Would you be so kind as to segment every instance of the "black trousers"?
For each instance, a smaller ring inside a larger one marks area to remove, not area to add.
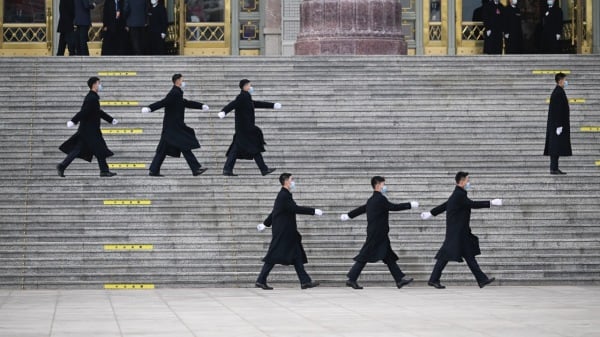
[[[65,33],[59,33],[59,43],[58,45],[57,56],[64,56],[65,51],[68,47],[69,54],[71,56],[76,55],[76,47],[74,44],[74,32],[67,32]]]
[[[234,144],[231,148],[223,169],[223,171],[228,172],[233,172],[234,167],[237,159],[238,150],[236,145]],[[267,172],[268,168],[264,161],[261,152],[254,156],[254,159],[261,172]]]
[[[76,54],[79,55],[88,56],[89,54],[88,44],[87,43],[89,38],[88,35],[90,26],[77,26],[77,30],[76,34],[77,40],[77,49]]]
[[[482,272],[474,256],[470,256],[468,257],[463,257],[468,266],[475,277],[478,283],[481,283],[489,279],[488,278],[485,273]],[[443,270],[449,261],[446,260],[438,259],[428,282],[439,283]]]
[[[404,278],[405,274],[401,270],[395,261],[389,260],[382,260],[387,266],[393,277],[396,282],[400,282]],[[359,262],[357,261],[350,270],[347,275],[348,279],[351,281],[356,282],[367,263],[365,262]]]
[[[133,55],[140,55],[144,54],[145,39],[146,27],[130,27],[129,30],[131,45]]]
[[[157,148],[155,156],[153,160],[149,169],[151,173],[159,174],[161,166],[165,159],[167,154],[166,153],[167,147],[165,143],[161,142]],[[181,152],[193,173],[201,169],[201,165],[198,161],[194,155],[191,150],[182,150]]]
[[[294,267],[299,279],[301,284],[311,283],[312,281],[310,277],[305,270],[302,261],[298,260],[294,262]],[[267,284],[267,277],[275,265],[270,263],[265,263],[258,277],[256,282],[258,283]]]
[[[147,49],[148,50],[148,54],[153,55],[164,55],[165,53],[165,42],[163,38],[161,37],[161,33],[151,32],[149,32],[148,44]]]
[[[83,142],[78,142],[70,153],[67,154],[67,156],[60,165],[63,169],[66,169],[80,153],[84,146]],[[109,172],[109,168],[107,162],[106,163],[106,158],[96,157],[99,165],[100,172]]]
[[[557,171],[559,168],[559,156],[550,156],[550,170],[553,171]]]

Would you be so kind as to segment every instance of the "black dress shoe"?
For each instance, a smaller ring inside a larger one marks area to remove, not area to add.
[[[307,289],[316,287],[320,285],[320,282],[316,281],[311,281],[313,282],[301,284],[301,289]]]
[[[277,170],[275,169],[277,168],[268,168],[270,169],[266,169],[268,170],[266,171],[261,172],[262,176],[265,176]]]
[[[223,171],[223,176],[229,176],[234,177],[239,175],[235,174],[231,171]]]
[[[566,173],[560,170],[553,170],[549,172],[551,173],[549,174],[554,175],[566,175]]]
[[[356,281],[347,280],[346,282],[346,286],[351,287],[351,288],[359,290],[359,289],[363,289],[363,287],[359,285]]]
[[[60,164],[59,163],[56,167],[57,173],[59,177],[65,177],[64,172],[65,168]]]
[[[100,173],[100,177],[112,177],[117,175],[117,173],[108,171],[106,172],[102,172]]]
[[[265,282],[264,284],[262,283],[256,282],[255,285],[255,287],[260,288],[264,290],[273,290],[273,287],[268,286]]]
[[[191,174],[193,174],[193,176],[198,176],[205,172],[206,171],[208,170],[205,168],[201,168],[199,169]]]
[[[428,282],[428,285],[433,287],[437,289],[445,289],[446,287],[442,285],[438,282]]]
[[[412,278],[403,278],[401,281],[396,283],[398,289],[402,288],[402,287],[411,283],[414,279]]]
[[[149,176],[158,177],[163,177],[165,176],[159,173],[151,172],[150,170],[149,175]]]
[[[486,287],[485,286],[490,284],[495,281],[495,277],[491,277],[493,278],[490,278],[483,282],[479,283],[479,287],[482,288]]]

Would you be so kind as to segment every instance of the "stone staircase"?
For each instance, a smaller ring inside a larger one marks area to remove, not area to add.
[[[269,243],[271,230],[259,234],[254,227],[268,216],[279,187],[277,175],[285,171],[295,174],[298,188],[294,195],[298,204],[324,209],[324,217],[297,216],[309,260],[308,273],[328,286],[341,286],[365,237],[366,216],[340,223],[339,215],[364,203],[371,194],[370,176],[385,175],[393,203],[419,200],[422,208],[391,214],[391,239],[403,271],[424,285],[444,236],[445,215],[430,221],[421,221],[418,215],[446,200],[453,188],[453,176],[457,170],[469,170],[474,188],[470,195],[472,199],[504,198],[505,207],[473,211],[471,227],[480,238],[483,254],[478,258],[485,272],[499,280],[498,285],[555,284],[600,284],[600,167],[600,132],[581,132],[583,126],[600,126],[600,56],[542,56],[531,55],[495,57],[393,57],[197,58],[176,57],[56,58],[0,58],[0,288],[102,288],[108,284],[133,287],[241,287],[252,286]],[[65,156],[56,148],[74,132],[64,124],[77,112],[87,91],[86,78],[108,71],[120,76],[100,76],[103,81],[102,101],[120,105],[103,108],[121,122],[115,127],[104,122],[103,129],[141,129],[141,133],[104,134],[108,145],[115,153],[108,163],[146,166],[140,169],[112,169],[119,174],[113,178],[99,178],[97,165],[77,160],[66,171],[67,178],[58,178],[54,168]],[[165,178],[148,178],[147,170],[160,136],[163,110],[142,116],[140,108],[162,98],[171,87],[170,76],[181,71],[187,83],[185,97],[209,104],[210,112],[187,110],[185,123],[194,128],[203,148],[193,152],[209,171],[193,178],[183,158],[167,158],[162,169]],[[235,179],[220,176],[233,131],[233,114],[220,121],[215,114],[240,91],[236,85],[241,78],[251,78],[255,87],[254,99],[282,102],[283,110],[257,110],[257,124],[263,129],[267,142],[266,163],[278,169],[273,176],[262,177],[253,161],[238,161]],[[548,96],[554,87],[553,74],[533,74],[532,70],[570,70],[568,97],[585,99],[585,104],[571,103],[573,157],[560,159],[567,176],[549,176],[549,159],[543,155]],[[392,277],[382,263],[368,265],[360,280],[365,286],[392,286]],[[450,285],[476,285],[465,264],[449,264],[442,281]],[[278,266],[269,280],[275,286],[298,286],[293,268]],[[104,205],[112,200],[125,200],[133,205]],[[115,250],[104,245],[127,245]]]

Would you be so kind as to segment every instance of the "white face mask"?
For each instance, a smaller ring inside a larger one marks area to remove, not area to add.
[[[156,6],[158,4],[158,0],[151,0],[151,4],[154,6]]]
[[[513,0],[511,1],[513,6],[516,6],[518,2],[518,0]]]
[[[181,86],[179,87],[183,90],[186,86],[186,83],[185,82],[181,82]]]
[[[101,83],[99,84],[97,90],[98,88],[98,92],[102,91],[103,89],[103,87]]]
[[[547,2],[548,6],[553,6],[554,2],[553,0],[548,0]]]
[[[253,94],[254,92],[254,88],[252,87],[250,87],[248,91],[248,93]]]
[[[295,181],[291,181],[290,185],[290,189],[291,191],[295,191],[296,187],[296,185]]]

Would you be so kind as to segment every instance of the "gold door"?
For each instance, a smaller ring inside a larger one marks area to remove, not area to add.
[[[41,56],[52,55],[52,41],[53,37],[52,14],[52,0],[5,0],[0,3],[0,56]]]
[[[227,55],[231,55],[231,0],[178,0],[179,26],[179,44],[184,48],[180,48],[180,53],[184,55],[200,55],[204,56]]]
[[[447,12],[448,0],[424,0],[423,20],[424,24],[423,45],[425,55],[446,55],[448,51],[448,21]]]
[[[484,28],[481,16],[482,15],[483,3],[479,0],[456,0],[456,51],[457,55],[463,55],[480,54],[483,52]]]
[[[592,20],[593,0],[573,0],[568,2],[569,19],[564,28],[565,36],[564,38],[569,42],[573,52],[580,54],[590,54],[592,51]]]

